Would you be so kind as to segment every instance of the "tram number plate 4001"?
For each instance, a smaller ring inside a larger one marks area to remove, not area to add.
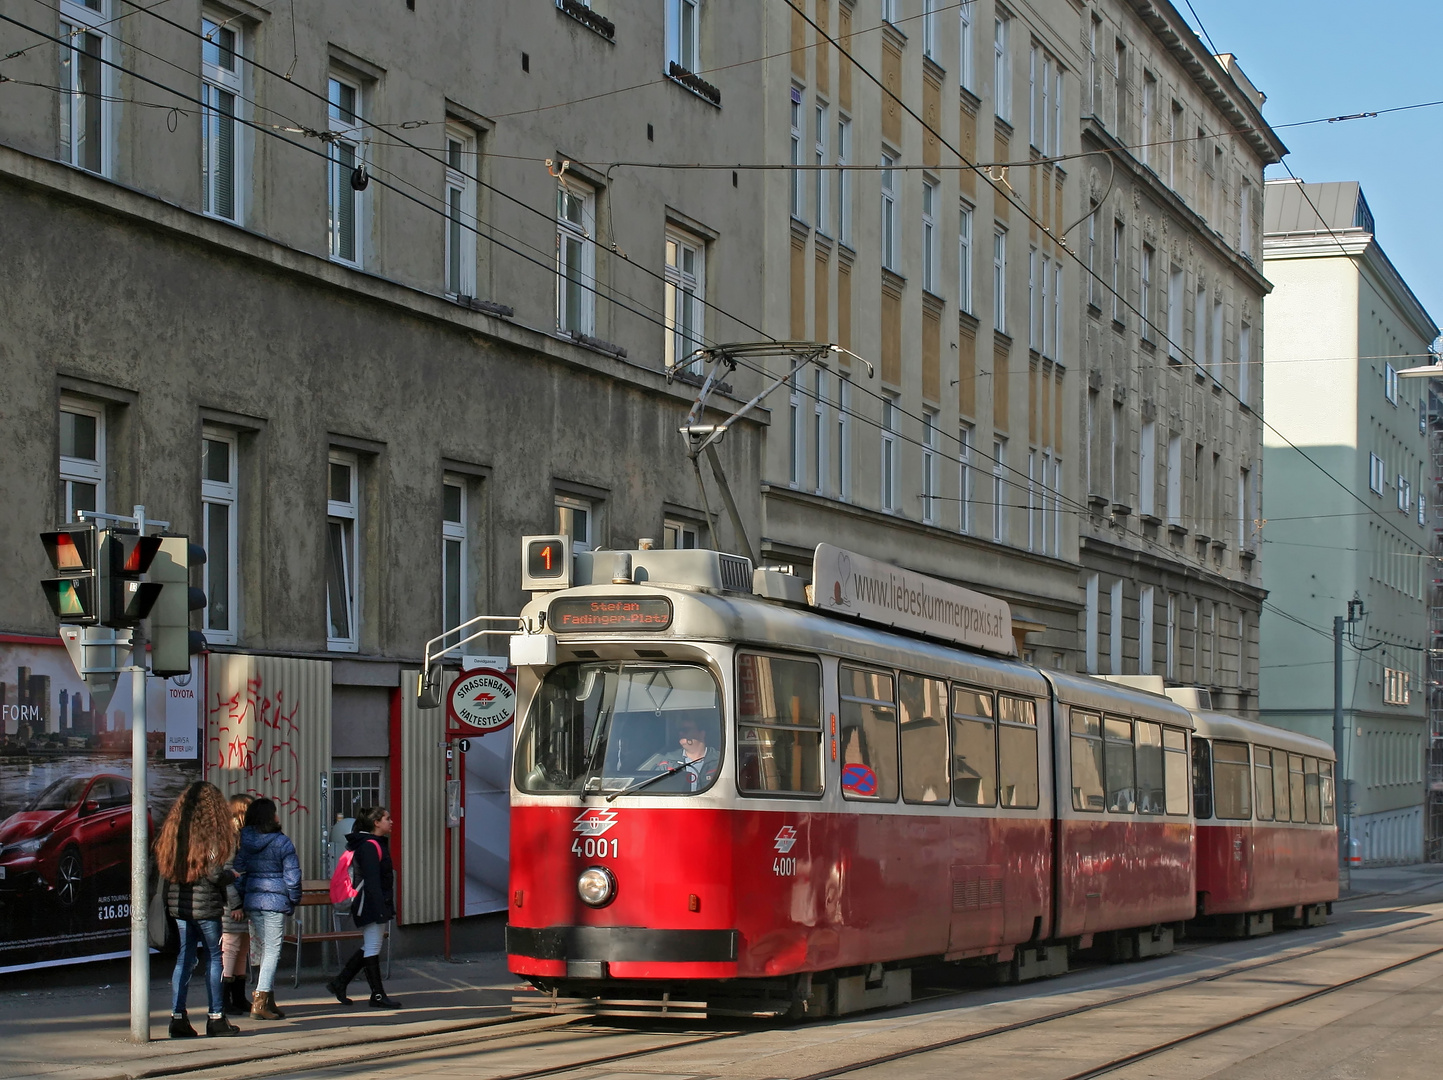
[[[779,857],[774,859],[773,868],[775,876],[794,876],[796,871],[796,859],[793,857]]]
[[[617,839],[593,838],[575,838],[571,847],[571,852],[578,857],[591,858],[605,857],[609,855],[614,858],[618,856],[619,850],[619,843]]]

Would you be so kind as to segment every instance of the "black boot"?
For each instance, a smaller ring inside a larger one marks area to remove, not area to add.
[[[223,979],[223,998],[225,1011],[232,1015],[247,1015],[251,1008],[247,991],[247,976],[243,974]]]
[[[182,1010],[179,1016],[172,1015],[169,1027],[169,1038],[183,1038],[196,1037],[197,1033],[188,1020],[185,1010]]]
[[[369,1002],[371,1007],[397,1009],[404,1007],[400,1002],[387,996],[382,981],[379,956],[364,957],[364,968],[371,992]]]
[[[208,1017],[206,1031],[206,1036],[234,1036],[240,1034],[240,1029],[228,1021],[223,1014],[219,1017]]]
[[[351,999],[345,995],[348,985],[365,964],[365,959],[362,950],[357,949],[347,961],[342,971],[326,984],[327,989],[334,995],[341,1004],[346,1005],[352,1004]]]

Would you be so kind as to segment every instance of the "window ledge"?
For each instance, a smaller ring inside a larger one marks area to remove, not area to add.
[[[942,297],[924,288],[922,291],[922,304],[924,309],[940,316],[945,309],[946,304],[946,300]]]
[[[1162,524],[1162,519],[1154,514],[1144,513],[1139,515],[1141,522],[1145,525],[1156,528]]]
[[[1116,332],[1121,333],[1125,333],[1127,328],[1125,322],[1114,317],[1111,321],[1112,329]]]
[[[906,278],[885,266],[881,270],[882,288],[899,300],[902,296],[906,286]]]
[[[968,108],[972,115],[975,117],[981,105],[981,100],[979,96],[966,86],[959,86],[959,101],[963,106]]]
[[[946,77],[946,69],[932,56],[924,54],[923,59],[923,67],[924,75],[931,78],[939,87]]]
[[[581,332],[563,329],[558,331],[561,337],[590,350],[607,355],[619,360],[627,358],[627,350],[623,347]]]
[[[1155,354],[1157,347],[1156,342],[1149,338],[1145,337],[1140,339],[1140,346],[1150,353]]]
[[[615,44],[615,24],[576,0],[556,0],[557,9],[610,43]]]
[[[667,75],[672,81],[688,90],[717,108],[721,108],[721,93],[719,89],[673,61],[668,64]]]
[[[980,325],[980,321],[976,315],[968,311],[959,308],[958,317],[959,327],[965,327],[970,329],[974,337]]]

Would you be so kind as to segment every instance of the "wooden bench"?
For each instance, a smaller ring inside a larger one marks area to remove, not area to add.
[[[361,941],[364,935],[361,929],[343,929],[340,924],[344,915],[331,904],[328,881],[307,880],[302,882],[302,898],[290,918],[290,930],[283,935],[283,946],[287,944],[294,947],[293,987],[299,986],[303,945],[308,942],[317,943],[334,942],[337,968],[341,965],[341,941]],[[332,909],[332,930],[311,932],[305,931],[302,908],[325,907]],[[389,926],[383,936],[386,967],[385,976],[390,979],[391,961],[390,931]]]

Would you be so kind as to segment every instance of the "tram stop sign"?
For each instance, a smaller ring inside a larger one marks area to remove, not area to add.
[[[479,736],[503,729],[513,722],[515,710],[515,687],[512,678],[504,671],[491,668],[464,670],[452,685],[447,700],[447,715],[455,727]]]

